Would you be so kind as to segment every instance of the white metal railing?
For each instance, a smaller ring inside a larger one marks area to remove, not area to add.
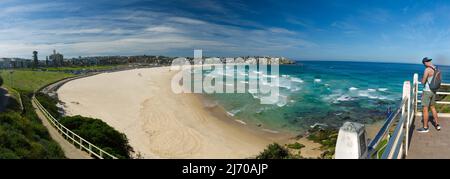
[[[436,104],[449,105],[450,105],[450,101],[436,101]],[[436,92],[437,95],[450,95],[450,92]],[[419,91],[419,89],[416,94],[416,97],[417,99],[419,94],[423,94],[423,91]],[[442,83],[441,86],[450,86],[450,84],[448,83]],[[420,112],[416,110],[416,115],[420,115]],[[422,84],[422,83],[418,81],[418,78],[417,80],[417,85]],[[422,102],[421,100],[417,100],[417,102],[421,104]]]
[[[411,89],[411,85],[409,81],[405,81],[403,87],[402,102],[399,108],[401,112],[400,118],[396,124],[395,129],[392,134],[387,141],[387,145],[382,154],[381,159],[400,159],[408,155],[409,142],[410,130],[412,122],[414,118],[415,111],[414,110],[413,104],[415,104],[416,99],[415,95],[416,91],[415,87],[416,83],[412,83],[414,88]],[[414,76],[415,79],[417,76]]]
[[[56,128],[64,138],[73,144],[74,146],[79,147],[80,150],[86,150],[90,155],[94,155],[96,157],[100,159],[108,158],[112,159],[116,159],[118,158],[114,156],[103,150],[95,145],[84,139],[64,126],[49,113],[40,103],[37,99],[33,96],[32,100],[47,119],[47,120],[51,122],[52,126]]]
[[[386,120],[374,138],[366,145],[364,133],[357,131],[365,130],[364,127],[357,127],[363,125],[356,125],[346,123],[340,130],[339,133],[336,148],[336,158],[365,158],[398,159],[405,158],[408,154],[411,131],[411,126],[415,117],[419,114],[417,105],[421,103],[418,96],[424,92],[419,90],[419,84],[421,84],[418,79],[418,74],[416,73],[413,78],[413,82],[412,87],[410,81],[405,81],[403,85],[402,101],[397,110],[389,113]],[[450,92],[437,92],[438,95],[450,95]],[[438,101],[437,104],[443,104],[448,105],[450,102],[446,101]],[[450,84],[443,83],[442,86],[450,86]],[[381,146],[382,141],[386,141],[385,145]],[[390,131],[393,126],[395,128],[392,133]],[[378,157],[380,153],[382,157]]]

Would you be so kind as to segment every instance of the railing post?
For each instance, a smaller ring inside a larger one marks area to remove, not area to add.
[[[417,110],[418,98],[418,75],[416,72],[413,77],[413,82],[414,88],[413,92],[414,92],[413,96],[414,100],[414,111],[413,115],[416,115]]]
[[[338,159],[366,159],[368,154],[368,148],[365,128],[364,125],[358,123],[346,122],[340,129],[337,140],[335,158]]]
[[[405,81],[403,87],[403,91],[402,100],[406,100],[406,102],[403,106],[402,104],[402,117],[404,117],[406,111],[406,130],[405,135],[406,133],[405,142],[405,148],[404,146],[405,151],[405,155],[409,154],[408,153],[409,137],[410,114],[411,94],[411,88],[410,81]],[[400,125],[402,124],[397,124]]]

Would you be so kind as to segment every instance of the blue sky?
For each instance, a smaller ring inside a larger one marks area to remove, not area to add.
[[[229,0],[133,0],[121,1],[107,0],[51,1],[29,0],[1,0],[0,5],[0,57],[18,57],[31,58],[32,50],[38,50],[42,60],[55,49],[68,57],[102,55],[150,55],[193,56],[193,49],[201,48],[206,56],[224,56],[261,55],[284,56],[297,59],[328,60],[391,61],[413,63],[425,56],[429,56],[444,62],[450,57],[450,1],[414,0],[380,0],[368,1],[324,0],[304,1],[276,0],[241,1]]]

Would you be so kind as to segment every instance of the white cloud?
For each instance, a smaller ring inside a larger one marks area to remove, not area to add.
[[[283,28],[258,26],[256,22],[249,22],[253,27],[242,27],[235,25],[226,25],[188,17],[177,14],[145,10],[115,9],[89,16],[83,15],[43,18],[37,18],[32,16],[28,18],[21,18],[7,22],[0,22],[0,57],[19,57],[30,58],[31,51],[39,50],[40,59],[44,59],[54,49],[61,52],[67,57],[73,57],[91,55],[136,55],[143,54],[190,55],[192,49],[202,48],[214,55],[221,55],[225,56],[232,55],[284,55],[285,50],[295,53],[301,49],[318,46],[300,37],[300,33]]]
[[[181,32],[181,31],[175,28],[167,26],[157,26],[153,27],[150,27],[146,29],[146,31],[160,33],[174,33]]]
[[[170,17],[168,20],[179,23],[181,23],[195,25],[202,25],[207,24],[207,22],[195,19],[183,17]]]
[[[296,32],[288,30],[288,29],[281,28],[277,28],[273,27],[275,28],[269,28],[269,32],[270,31],[274,33],[285,34],[292,35],[296,34]]]

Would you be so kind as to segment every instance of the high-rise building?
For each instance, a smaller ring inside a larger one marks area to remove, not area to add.
[[[62,54],[56,52],[56,50],[53,50],[53,54],[49,56],[49,58],[52,62],[54,67],[55,66],[58,67],[63,65],[63,58],[64,58]]]

